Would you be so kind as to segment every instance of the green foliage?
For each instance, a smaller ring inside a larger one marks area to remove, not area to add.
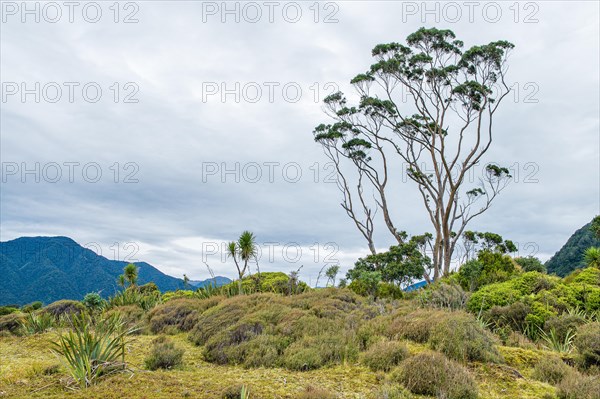
[[[446,358],[442,355],[434,352],[423,352],[405,360],[394,375],[394,379],[404,385],[407,389],[416,394],[434,396],[439,398],[456,399],[476,399],[478,396],[477,384],[466,368]]]
[[[429,341],[431,333],[437,322],[446,317],[448,313],[440,310],[424,309],[420,309],[413,312],[393,317],[387,328],[387,336],[394,338],[405,338],[420,343],[425,343]]]
[[[138,291],[143,295],[152,294],[160,291],[157,285],[153,282],[149,282],[145,284],[138,287]]]
[[[358,260],[355,264],[354,268],[348,271],[347,276],[350,280],[365,279],[365,273],[379,272],[381,281],[395,284],[399,286],[408,283],[414,279],[419,279],[423,277],[426,268],[430,267],[431,261],[427,256],[423,255],[418,235],[405,243],[395,246],[390,247],[389,251],[367,256]]]
[[[508,280],[518,272],[514,262],[510,257],[499,252],[493,252],[489,250],[483,250],[478,253],[476,260],[470,260],[461,266],[457,276],[457,280],[464,290],[475,291],[481,287],[487,285]]]
[[[381,280],[381,273],[377,271],[361,271],[360,274],[356,275],[348,287],[350,289],[356,293],[363,296],[377,297],[378,292],[378,288],[380,284]]]
[[[102,298],[98,293],[93,292],[93,293],[87,293],[82,301],[85,307],[93,311],[98,311],[103,309],[106,304],[106,301],[102,299]]]
[[[183,298],[173,299],[154,308],[149,312],[148,317],[150,328],[153,333],[170,333],[180,331],[190,331],[198,321],[200,313],[212,307],[217,305],[222,298],[218,297],[212,297],[204,300],[189,298]]]
[[[123,276],[125,280],[129,285],[130,286],[135,286],[137,282],[138,278],[138,268],[132,263],[130,263],[124,267],[123,272]]]
[[[301,293],[310,289],[307,284],[292,278],[283,272],[262,272],[250,276],[244,277],[241,282],[242,292],[247,294],[262,293],[276,293],[288,295]],[[207,289],[211,291],[209,296],[214,295],[218,295],[231,296],[239,294],[239,280],[217,288],[212,287]],[[199,291],[205,291],[205,289]]]
[[[379,341],[372,345],[362,356],[362,363],[374,371],[389,371],[396,366],[402,361],[408,357],[409,353],[408,349],[405,344],[395,341]]]
[[[595,322],[583,325],[577,330],[577,334],[574,341],[574,344],[577,349],[578,357],[581,367],[587,369],[596,366],[596,367],[600,366],[600,322]]]
[[[484,330],[473,316],[463,312],[453,312],[440,320],[436,323],[431,332],[429,342],[432,348],[443,353],[451,359],[464,363],[470,361],[497,362],[501,361],[501,357],[495,347],[493,338],[488,332]]]
[[[587,249],[586,249],[584,253],[584,258],[583,260],[586,267],[589,267],[600,268],[600,247],[591,247]]]
[[[22,312],[27,313],[33,312],[33,311],[41,309],[43,305],[41,301],[36,301],[29,304],[23,306],[21,309]]]
[[[533,376],[537,380],[555,385],[561,382],[569,374],[576,371],[566,364],[559,357],[553,356],[555,357],[543,356],[534,367]]]
[[[573,350],[575,334],[574,330],[567,330],[563,337],[559,336],[554,329],[550,329],[548,333],[547,331],[541,330],[541,338],[547,348],[554,351],[562,353],[569,353]]]
[[[87,387],[95,383],[102,377],[123,370],[125,366],[124,359],[126,341],[125,337],[133,331],[124,327],[124,322],[118,314],[109,318],[98,320],[94,325],[94,321],[87,313],[71,316],[71,327],[66,333],[60,334],[52,344],[53,351],[65,361],[70,374],[81,387]]]
[[[153,291],[145,293],[140,292],[135,286],[131,286],[109,298],[108,303],[109,307],[133,305],[136,305],[146,311],[150,310],[155,306],[161,302],[161,295],[159,291]]]
[[[21,329],[25,334],[30,335],[35,334],[42,333],[55,326],[55,320],[53,316],[47,313],[39,312],[32,312],[26,314],[25,318],[21,322]]]
[[[529,272],[536,271],[542,273],[546,273],[546,268],[542,262],[538,258],[531,256],[525,257],[517,257],[513,260],[522,268],[524,272]]]
[[[144,361],[146,368],[150,370],[165,369],[171,369],[182,364],[184,349],[177,348],[174,343],[164,336],[160,336],[153,340],[151,351]]]

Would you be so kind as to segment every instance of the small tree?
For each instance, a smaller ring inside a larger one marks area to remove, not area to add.
[[[137,283],[138,277],[138,268],[132,263],[129,264],[124,267],[124,274],[123,272],[124,279],[129,285],[129,287],[135,287]]]
[[[542,262],[536,257],[530,256],[525,257],[518,257],[514,258],[515,262],[522,268],[524,272],[528,272],[535,271],[543,273],[546,273],[546,268]]]
[[[332,286],[335,286],[335,283],[336,277],[339,271],[340,267],[339,265],[333,265],[326,269],[325,274],[328,279],[326,286],[327,285],[332,284]]]
[[[183,281],[184,287],[186,290],[189,286],[189,281],[190,281],[186,274],[183,275]]]
[[[253,260],[258,263],[257,255],[258,251],[254,234],[248,231],[244,231],[240,236],[237,242],[230,242],[227,248],[228,256],[233,258],[235,265],[237,269],[239,278],[238,283],[239,291],[240,295],[242,291],[242,280],[248,269],[248,265],[251,260]]]

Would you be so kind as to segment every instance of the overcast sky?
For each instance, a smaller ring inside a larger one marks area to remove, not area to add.
[[[472,222],[471,229],[496,232],[518,243],[522,255],[534,254],[545,260],[561,247],[572,233],[600,212],[599,60],[599,2],[467,2],[437,3],[377,1],[296,2],[252,2],[148,1],[123,3],[117,8],[110,2],[64,4],[28,2],[26,11],[20,2],[2,2],[1,47],[1,148],[2,174],[0,239],[4,241],[22,236],[65,235],[111,259],[147,261],[175,277],[208,278],[204,260],[220,275],[234,277],[234,265],[215,252],[222,243],[236,238],[245,228],[254,232],[262,250],[261,269],[291,271],[303,266],[300,277],[312,283],[323,264],[339,262],[344,271],[366,252],[366,244],[340,206],[340,194],[331,178],[331,165],[311,136],[314,126],[327,121],[321,99],[336,88],[349,92],[349,80],[371,66],[370,51],[376,44],[403,40],[421,26],[452,29],[468,46],[504,39],[516,44],[509,60],[508,79],[515,91],[502,105],[496,117],[494,143],[485,160],[511,166],[515,179],[486,214]],[[414,234],[431,231],[414,184],[399,182],[392,210],[400,228]],[[392,243],[383,239],[376,244],[383,249]]]

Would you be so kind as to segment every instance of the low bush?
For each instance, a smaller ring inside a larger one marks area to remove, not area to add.
[[[494,344],[494,340],[490,333],[483,329],[480,324],[472,315],[462,312],[453,312],[440,320],[436,323],[431,332],[429,342],[433,349],[440,351],[450,358],[463,363],[470,361],[497,362],[502,360]]]
[[[422,305],[428,307],[453,310],[461,310],[466,308],[466,304],[469,296],[462,288],[459,284],[452,284],[440,283],[439,285],[435,285],[425,290],[420,294],[419,299]]]
[[[145,319],[145,314],[143,310],[139,307],[135,305],[127,305],[125,306],[118,306],[114,307],[109,310],[104,312],[102,316],[104,318],[108,318],[113,317],[117,315],[122,318],[123,322],[126,327],[135,330],[131,333],[136,334],[148,333],[148,328]]]
[[[407,314],[403,314],[393,317],[387,330],[387,335],[391,338],[402,338],[421,343],[425,343],[429,340],[431,332],[436,322],[446,317],[449,313],[440,310],[420,309]]]
[[[580,364],[582,368],[586,369],[595,366],[600,366],[600,322],[594,322],[581,326],[578,330],[574,340],[574,344],[577,350]]]
[[[211,307],[215,306],[219,303],[220,297],[213,297],[203,300],[186,298],[172,299],[167,302],[157,306],[149,312],[148,317],[151,331],[155,333],[173,332],[180,331],[188,331],[192,329],[198,321],[200,313]]]
[[[385,384],[380,386],[370,393],[368,397],[370,399],[413,399],[414,397],[411,393],[401,386],[397,384]]]
[[[19,313],[13,313],[2,316],[0,316],[0,331],[6,331],[15,334],[19,332],[24,316],[22,313],[18,312]]]
[[[558,357],[543,356],[534,367],[533,378],[537,380],[555,385],[561,382],[569,374],[576,371],[566,364]]]
[[[596,375],[585,376],[578,373],[570,373],[558,384],[558,399],[600,399],[600,378]]]
[[[22,306],[21,311],[25,313],[29,313],[34,311],[37,310],[41,309],[43,305],[41,301],[36,301],[29,304]]]
[[[509,305],[503,306],[495,306],[488,310],[484,315],[484,319],[492,324],[495,330],[496,329],[508,328],[513,331],[521,332],[525,331],[527,323],[527,317],[531,312],[531,308],[527,305],[520,301]]]
[[[406,345],[397,341],[381,341],[372,345],[362,356],[362,363],[374,371],[388,371],[399,364],[403,360],[408,357],[409,353],[408,349]]]
[[[553,330],[559,340],[564,340],[571,333],[575,332],[578,328],[580,326],[586,323],[586,321],[581,315],[573,314],[562,314],[562,315],[551,318],[545,321],[544,327],[544,331],[549,332]]]
[[[145,359],[146,368],[150,370],[165,369],[171,369],[182,364],[184,349],[177,348],[174,343],[164,336],[161,336],[153,340],[151,350],[149,354]]]
[[[42,312],[52,315],[56,320],[60,319],[63,316],[72,316],[77,315],[85,311],[84,305],[78,301],[70,300],[59,300],[48,305],[42,309]]]
[[[8,306],[0,306],[0,316],[2,316],[17,312],[19,311],[19,309],[18,305],[12,305]]]
[[[392,378],[403,385],[414,394],[434,396],[439,398],[452,399],[476,399],[478,396],[477,384],[466,368],[438,353],[432,352],[424,352],[406,359],[393,374]]]

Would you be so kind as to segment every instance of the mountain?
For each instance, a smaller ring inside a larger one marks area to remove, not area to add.
[[[232,280],[226,277],[220,276],[215,276],[214,279],[212,278],[204,280],[191,280],[190,279],[189,284],[195,287],[199,288],[212,284],[216,284],[217,287],[228,284],[232,282]]]
[[[586,249],[593,246],[600,247],[600,241],[594,234],[590,228],[592,222],[590,222],[575,232],[558,252],[550,259],[545,264],[549,274],[554,273],[562,277],[566,276],[574,270],[583,267],[583,256]]]
[[[91,250],[81,246],[68,237],[22,237],[17,239],[0,243],[0,304],[24,304],[39,300],[46,304],[62,299],[70,299],[81,300],[88,292],[98,292],[104,297],[111,295],[119,288],[116,281],[128,262],[111,260],[97,254]],[[150,264],[143,262],[135,262],[139,272],[138,285],[154,281],[161,291],[184,289],[183,280],[165,274]]]

